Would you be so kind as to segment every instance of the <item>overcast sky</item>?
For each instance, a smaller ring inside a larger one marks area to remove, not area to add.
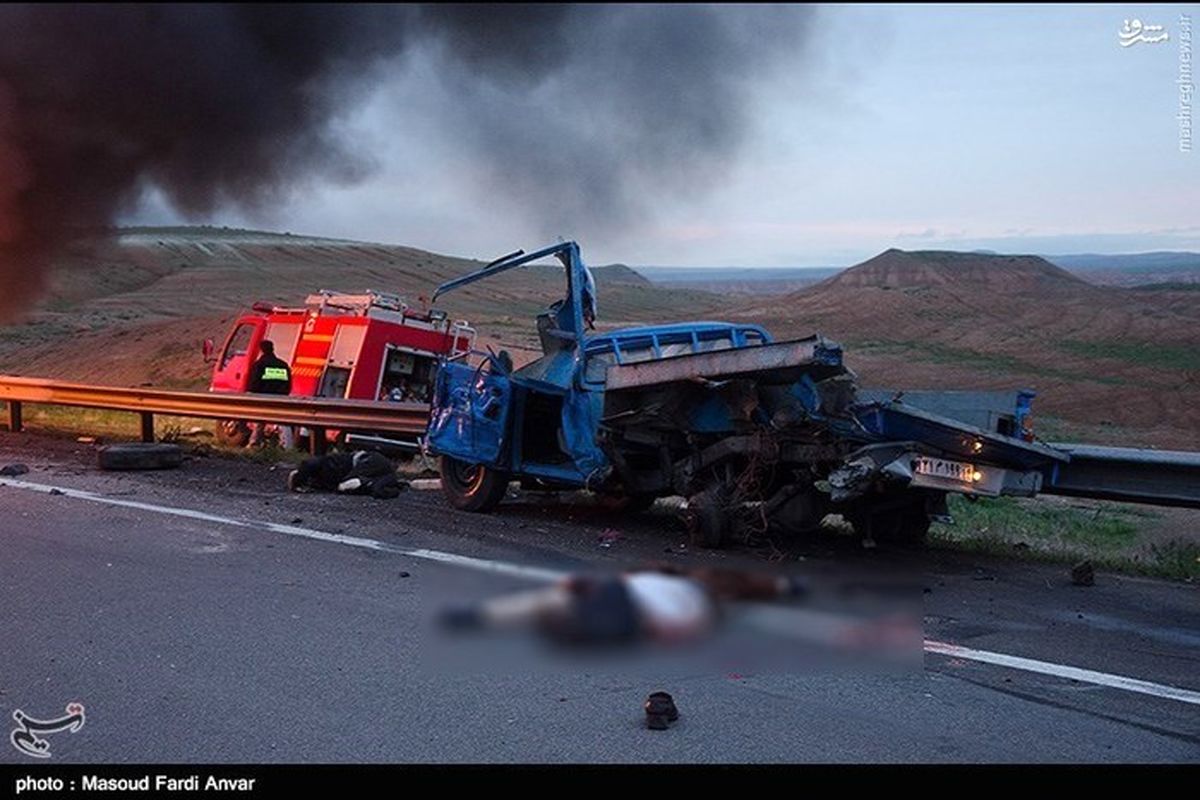
[[[339,123],[344,135],[376,164],[366,179],[353,186],[306,185],[284,206],[256,216],[233,210],[205,219],[182,220],[151,190],[127,224],[202,222],[401,244],[457,255],[487,258],[563,238],[578,239],[589,262],[697,266],[795,266],[852,264],[888,247],[976,249],[1050,254],[1200,249],[1200,153],[1180,151],[1181,13],[1200,21],[1200,6],[862,6],[818,8],[803,39],[745,90],[745,138],[696,184],[641,187],[640,206],[618,224],[555,207],[556,186],[589,179],[569,164],[530,175],[538,199],[518,198],[482,177],[490,168],[464,136],[487,137],[486,119],[471,115],[481,94],[440,74],[436,53],[417,50],[383,72],[368,100]],[[1120,45],[1123,24],[1135,18],[1166,31],[1168,40]],[[533,130],[542,130],[554,109],[534,96],[515,109]]]

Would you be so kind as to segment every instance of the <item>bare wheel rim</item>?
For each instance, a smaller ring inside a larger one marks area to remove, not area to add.
[[[484,474],[484,468],[480,465],[473,465],[455,461],[453,464],[453,476],[455,481],[466,488],[468,494],[473,493],[478,489],[483,480]]]

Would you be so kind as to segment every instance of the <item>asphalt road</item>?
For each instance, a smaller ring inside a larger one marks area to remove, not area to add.
[[[0,464],[21,461],[32,470],[0,487],[0,718],[11,722],[14,709],[42,719],[60,715],[68,701],[84,703],[87,723],[76,733],[48,733],[54,763],[193,762],[1200,762],[1200,704],[1099,683],[926,652],[923,670],[738,673],[696,664],[583,664],[568,670],[438,669],[429,656],[429,613],[451,602],[535,585],[542,572],[616,568],[650,560],[766,566],[767,551],[746,548],[718,553],[689,552],[676,523],[662,513],[633,518],[587,507],[518,500],[486,518],[453,511],[436,492],[411,491],[392,501],[282,492],[283,470],[214,458],[189,460],[181,470],[158,473],[100,473],[90,447],[32,436],[0,434]],[[954,555],[859,550],[837,541],[793,544],[775,564],[815,582],[914,575],[928,640],[1196,691],[1200,689],[1200,607],[1196,586],[1099,574],[1096,587],[1071,587],[1061,568]],[[672,692],[684,716],[670,731],[646,731],[640,704],[656,688]],[[0,762],[37,763],[5,742]],[[621,533],[606,549],[598,538],[608,530]]]

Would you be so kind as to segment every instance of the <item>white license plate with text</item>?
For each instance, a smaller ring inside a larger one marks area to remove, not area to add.
[[[965,463],[941,459],[925,457],[919,457],[913,461],[914,472],[918,474],[961,482],[969,484],[973,483],[976,470],[973,465]]]

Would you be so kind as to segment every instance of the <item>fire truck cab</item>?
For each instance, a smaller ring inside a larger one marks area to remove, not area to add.
[[[414,310],[398,295],[368,290],[355,294],[323,290],[308,296],[303,307],[283,307],[255,302],[252,313],[238,318],[215,359],[209,391],[246,393],[251,368],[259,353],[259,343],[265,339],[273,341],[276,355],[292,367],[292,395],[418,403],[429,403],[439,358],[470,353],[477,333],[464,321],[450,321],[444,310]],[[218,427],[218,436],[226,442],[238,444],[248,438],[248,428],[238,421],[224,421]],[[399,446],[416,444],[395,442]]]

